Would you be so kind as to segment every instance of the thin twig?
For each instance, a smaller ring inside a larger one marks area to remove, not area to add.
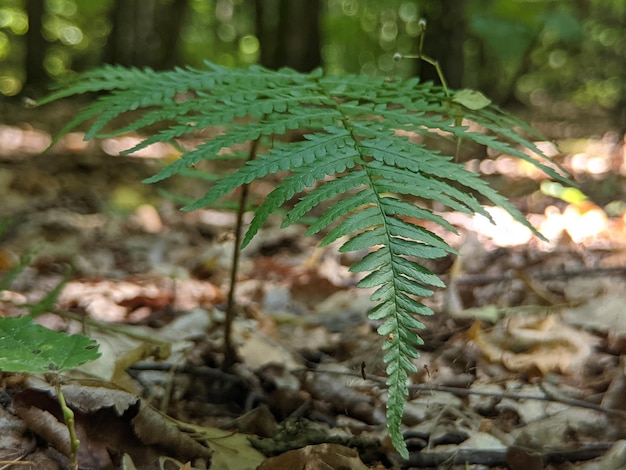
[[[541,280],[566,280],[577,277],[588,276],[594,276],[617,275],[626,273],[626,266],[617,266],[619,267],[601,268],[592,268],[576,270],[553,272],[545,272],[529,275],[530,278]],[[472,274],[467,274],[457,277],[455,280],[457,284],[462,284],[481,285],[514,280],[519,278],[518,274],[514,272],[508,272],[502,274],[494,275]]]
[[[240,249],[243,227],[243,222],[249,191],[249,185],[244,183],[239,200],[235,230],[235,240],[233,250],[233,255],[230,273],[230,285],[227,297],[227,302],[225,315],[224,334],[224,360],[222,366],[223,370],[227,370],[238,361],[237,353],[232,340],[232,327],[236,314],[236,308],[235,293],[239,268],[239,263],[241,248]],[[254,160],[260,139],[260,136],[252,142],[248,155],[247,162]]]
[[[402,468],[418,468],[473,464],[477,465],[498,466],[506,465],[508,449],[460,449],[452,452],[411,452],[409,460],[402,463]],[[588,444],[583,447],[574,449],[552,448],[542,449],[540,453],[544,464],[565,461],[573,462],[593,459],[602,456],[611,447],[612,443],[601,443],[597,444]]]
[[[424,54],[423,51],[424,42],[426,30],[426,20],[421,18],[418,24],[419,30],[419,44],[418,53],[415,55],[410,55],[396,54],[397,59],[416,59],[421,60],[434,67],[446,96],[450,96],[450,93],[445,76],[438,61]]]
[[[596,411],[626,419],[626,411],[615,409],[610,409],[597,404],[582,400],[561,396],[556,396],[552,394],[526,394],[502,391],[484,391],[450,386],[419,384],[408,385],[409,391],[427,391],[425,392],[438,391],[458,395],[467,396],[471,395],[513,399],[514,400],[533,400],[555,402],[577,407],[591,409]],[[297,369],[292,372],[310,372],[344,376],[356,378],[363,380],[359,373],[313,369]],[[385,379],[381,377],[373,376],[368,373],[367,380],[383,386],[387,387]]]

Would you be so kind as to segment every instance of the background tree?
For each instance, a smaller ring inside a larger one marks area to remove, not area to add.
[[[47,42],[43,34],[43,18],[45,11],[45,0],[26,0],[26,12],[28,19],[28,31],[26,35],[25,74],[25,85],[39,87],[43,85],[46,80],[46,75],[44,66],[44,62],[47,48]]]
[[[107,40],[104,61],[127,66],[150,66],[154,68],[163,68],[170,67],[179,63],[177,48],[187,7],[187,0],[116,0],[109,13],[110,21],[112,28]]]
[[[464,71],[465,67],[464,52],[464,44],[467,39],[467,18],[465,10],[466,0],[443,0],[439,2],[428,2],[429,7],[425,11],[424,17],[427,22],[427,38],[424,44],[424,53],[430,57],[438,61],[449,85],[453,88],[462,88],[464,84]],[[416,62],[418,75],[423,79],[438,82],[439,79],[434,68],[422,62]]]
[[[310,71],[322,65],[320,28],[321,0],[255,0],[256,33],[260,43],[261,51],[260,60],[261,64],[269,68],[275,69],[286,66],[302,72]]]
[[[302,71],[322,65],[327,73],[359,72],[374,76],[419,76],[427,80],[436,79],[432,68],[416,61],[393,61],[394,53],[414,54],[418,51],[419,20],[426,17],[428,26],[424,52],[439,61],[452,87],[482,89],[498,104],[540,107],[543,115],[562,115],[562,105],[566,103],[568,117],[578,112],[581,116],[608,117],[622,133],[626,130],[626,69],[623,27],[626,22],[626,3],[621,0],[596,0],[561,2],[546,0],[391,0],[383,2],[367,0],[129,0],[4,0],[0,5],[0,95],[18,95],[28,81],[30,94],[35,84],[71,77],[74,73],[108,62],[162,68],[185,64],[200,67],[205,58],[224,66],[243,66],[258,62],[272,68],[287,65]]]

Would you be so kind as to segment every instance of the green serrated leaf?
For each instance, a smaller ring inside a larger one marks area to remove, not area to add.
[[[375,195],[369,190],[363,190],[358,193],[347,197],[339,201],[325,212],[316,222],[312,224],[307,232],[308,236],[314,234],[327,227],[334,222],[351,211],[356,209],[364,205],[375,202]],[[328,236],[321,242],[322,246],[334,242],[336,238]],[[342,236],[340,232],[335,232],[334,236]]]
[[[55,372],[73,369],[83,364],[97,359],[100,355],[96,342],[80,334],[68,335],[64,333],[56,332],[34,323],[30,316],[0,318],[0,370],[7,372],[34,373],[32,374]]]
[[[350,266],[350,271],[354,272],[373,271],[380,267],[381,265],[389,263],[390,254],[389,250],[388,250],[383,247],[369,253],[360,260],[356,262]]]
[[[386,233],[384,227],[377,227],[370,230],[367,230],[356,235],[349,240],[340,247],[340,252],[356,251],[369,248],[380,244],[385,238]]]
[[[427,285],[431,285],[437,287],[445,287],[445,284],[441,281],[439,277],[434,274],[427,269],[415,262],[406,259],[402,257],[394,257],[392,260],[392,264],[397,273]]]
[[[458,103],[472,110],[477,110],[482,109],[490,105],[491,101],[480,92],[475,90],[468,89],[464,89],[458,91],[454,93],[452,100],[453,102]]]
[[[377,267],[379,269],[373,270],[358,283],[358,287],[365,288],[376,287],[380,285],[390,281],[393,277],[392,269],[391,265],[388,264]]]

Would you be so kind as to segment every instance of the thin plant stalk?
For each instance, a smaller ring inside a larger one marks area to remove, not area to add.
[[[241,186],[241,192],[238,205],[235,229],[235,237],[231,267],[230,272],[230,285],[227,297],[226,314],[224,329],[224,344],[223,348],[224,358],[222,368],[227,369],[238,361],[236,349],[233,343],[232,334],[232,327],[236,314],[236,306],[235,293],[239,268],[239,265],[243,227],[243,221],[249,193],[249,184]],[[255,159],[260,137],[252,142],[248,155],[247,161],[251,161]]]
[[[69,433],[70,445],[70,453],[68,467],[72,470],[78,470],[78,450],[80,442],[76,435],[75,420],[74,412],[68,407],[61,389],[60,380],[57,374],[55,378],[55,386],[58,400],[61,407],[63,418]]]

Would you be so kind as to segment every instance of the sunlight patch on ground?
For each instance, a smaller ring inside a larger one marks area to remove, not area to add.
[[[626,245],[626,212],[619,217],[610,218],[602,208],[587,200],[580,203],[567,205],[563,210],[551,205],[546,208],[544,214],[532,214],[531,221],[534,225],[550,242],[539,242],[539,246],[547,250],[553,249],[564,236],[568,237],[575,243],[588,247],[611,243],[619,245]],[[481,214],[470,217],[460,213],[452,213],[442,214],[447,220],[456,225],[477,233],[481,241],[488,241],[492,247],[504,247],[521,246],[538,240],[529,229],[512,218],[504,209],[497,207],[485,207],[496,224],[494,224]]]
[[[12,159],[41,153],[46,150],[53,140],[48,133],[34,129],[29,126],[21,127],[0,125],[0,157]]]
[[[123,152],[140,144],[144,139],[144,137],[128,135],[124,136],[104,139],[101,144],[102,150],[107,154],[113,156],[119,156]],[[142,149],[132,152],[128,156],[143,158],[151,158],[162,159],[180,154],[171,145],[159,142],[150,145]]]
[[[0,158],[10,160],[29,157],[45,152],[53,142],[52,136],[47,132],[33,128],[29,125],[19,126],[0,125]],[[104,153],[113,156],[118,156],[123,152],[141,143],[146,137],[126,135],[119,137],[103,139],[97,143]],[[180,152],[171,145],[164,143],[156,143],[128,155],[128,156],[140,158],[171,159],[180,157]],[[84,133],[78,132],[65,134],[55,145],[55,150],[76,153],[85,152],[91,144],[84,140]]]

